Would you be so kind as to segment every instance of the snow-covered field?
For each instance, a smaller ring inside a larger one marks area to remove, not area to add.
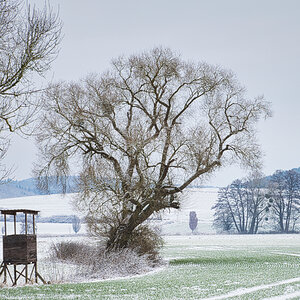
[[[72,215],[76,212],[72,204],[72,201],[77,194],[67,194],[63,195],[55,194],[53,195],[43,195],[24,197],[12,198],[4,199],[0,199],[0,208],[5,209],[31,209],[40,211],[40,215],[43,217],[48,217],[54,215]]]
[[[144,275],[106,280],[88,277],[81,279],[82,283],[64,283],[66,284],[13,288],[0,288],[0,299],[123,299],[264,299],[300,299],[300,235],[295,234],[285,235],[216,235],[211,227],[213,215],[211,209],[217,197],[217,189],[189,189],[185,195],[181,209],[177,211],[163,212],[161,220],[153,220],[156,226],[161,227],[165,242],[161,255],[168,264],[163,267]],[[38,223],[38,249],[39,271],[46,279],[55,282],[72,281],[78,274],[77,266],[52,262],[48,258],[50,249],[52,244],[61,241],[82,241],[87,244],[96,243],[85,235],[78,236],[72,233],[71,224],[48,224]],[[31,197],[0,200],[0,207],[7,208],[24,208],[40,210],[42,216],[78,214],[71,205],[73,195],[60,196],[56,195],[49,196]],[[199,220],[198,227],[198,235],[192,235],[188,225],[189,214],[191,210],[196,211]],[[107,269],[106,273],[115,276],[116,271]]]
[[[208,299],[273,299],[300,299],[300,235],[273,235],[210,235],[164,236],[166,243],[162,255],[170,264],[142,276],[133,276],[121,279],[117,278],[110,280],[98,280],[94,278],[92,283],[88,278],[81,283],[64,284],[14,288],[0,288],[0,299],[92,299]],[[43,257],[47,254],[46,250],[51,241],[64,239],[62,237],[41,237],[39,241],[40,249],[39,271],[47,279],[55,272],[64,279],[73,266],[66,266],[48,265],[48,270]],[[74,237],[74,239],[86,239],[86,237]]]
[[[213,212],[212,207],[215,203],[217,199],[218,193],[218,188],[191,188],[184,192],[182,199],[181,208],[178,210],[165,211],[162,215],[162,221],[156,224],[161,227],[163,235],[187,235],[191,233],[189,226],[189,215],[190,211],[195,211],[197,215],[198,221],[198,225],[195,233],[204,233],[208,234],[211,233],[215,233],[215,231],[212,227],[213,217]]]
[[[212,228],[213,212],[211,209],[217,198],[218,188],[189,188],[182,196],[182,205],[180,210],[176,210],[166,211],[161,214],[162,220],[156,220],[152,222],[161,229],[163,235],[173,235],[182,234],[186,235],[191,233],[189,226],[189,211],[195,211],[199,220],[196,232],[201,233],[214,233],[214,229]],[[39,215],[42,217],[47,217],[57,215],[77,215],[81,217],[80,213],[73,206],[72,201],[77,194],[67,194],[65,195],[47,195],[26,197],[18,198],[0,199],[0,208],[7,209],[31,209],[40,211]],[[38,223],[37,233],[40,235],[46,234],[59,235],[73,234],[72,224]],[[86,233],[84,225],[79,232],[82,234]]]

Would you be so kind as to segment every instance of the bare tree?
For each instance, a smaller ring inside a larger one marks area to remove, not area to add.
[[[287,233],[291,231],[291,230],[295,230],[295,226],[300,216],[300,174],[295,171],[291,170],[287,171],[283,171],[277,170],[272,176],[270,181],[269,192],[269,196],[273,203],[272,208],[275,218],[274,218],[277,230],[278,228],[280,232]]]
[[[223,232],[230,233],[234,230],[234,224],[233,220],[231,216],[231,213],[225,205],[224,205],[222,210],[221,210],[219,205],[219,209],[214,213],[214,217],[213,226],[219,233],[225,233]],[[214,209],[217,207],[213,207]]]
[[[139,226],[153,214],[167,208],[179,208],[181,192],[195,180],[211,173],[229,162],[236,161],[249,165],[259,164],[260,152],[255,139],[255,124],[259,119],[270,116],[269,104],[261,96],[251,100],[246,98],[244,88],[240,86],[232,72],[204,63],[192,63],[184,61],[169,49],[156,48],[148,52],[126,58],[122,57],[113,61],[111,70],[100,76],[93,75],[78,83],[59,83],[50,87],[45,95],[45,113],[41,121],[38,142],[40,146],[41,160],[35,169],[43,185],[47,187],[46,177],[55,175],[62,179],[70,170],[70,161],[82,165],[79,206],[93,218],[93,228],[99,230],[108,237],[108,248],[127,248],[130,237]],[[97,220],[105,223],[97,227]],[[71,156],[77,160],[70,160]]]
[[[245,234],[253,234],[257,233],[259,227],[262,223],[271,205],[265,195],[265,191],[264,184],[260,178],[255,178],[251,177],[244,181],[240,180],[236,180],[230,185],[225,188],[220,189],[217,203],[212,207],[215,211],[214,218],[215,216],[214,225],[215,227],[229,232],[234,228],[238,233]]]
[[[26,126],[27,129],[38,107],[38,98],[33,98],[33,93],[37,92],[37,88],[34,82],[34,74],[42,75],[48,70],[52,61],[56,57],[60,40],[61,24],[58,18],[57,14],[53,13],[51,9],[46,7],[42,10],[39,10],[34,7],[25,7],[21,0],[0,0],[0,97],[1,101],[0,106],[0,161],[3,159],[8,149],[10,138],[10,133],[15,132],[21,133]],[[7,170],[4,165],[0,165],[0,177],[4,178],[7,174]]]
[[[229,233],[233,231],[236,227],[234,223],[235,219],[232,217],[234,214],[231,208],[231,206],[229,200],[227,196],[229,192],[228,193],[229,186],[227,186],[227,187],[219,189],[217,203],[211,208],[216,211],[214,213],[213,227],[219,232],[225,232]]]

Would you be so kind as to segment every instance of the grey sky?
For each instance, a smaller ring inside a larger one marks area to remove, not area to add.
[[[225,0],[154,0],[150,1],[138,0],[117,0],[111,1],[97,0],[50,0],[51,4],[55,9],[59,4],[60,16],[64,24],[64,37],[59,55],[48,75],[48,80],[77,80],[92,72],[104,72],[109,66],[110,60],[122,54],[126,55],[143,51],[160,45],[169,47],[181,54],[184,59],[218,64],[235,72],[241,83],[245,85],[251,97],[263,94],[272,104],[274,114],[273,118],[259,124],[259,140],[265,155],[263,171],[268,175],[278,169],[288,169],[300,166],[299,150],[300,146],[299,132],[300,124],[299,112],[300,108],[299,94],[300,76],[300,1],[296,0]],[[36,151],[32,140],[25,141],[16,137],[6,160],[9,165],[14,164],[17,168],[15,175],[16,179],[29,178]],[[226,185],[236,178],[246,174],[236,166],[220,171],[207,183],[221,185]],[[28,0],[29,3],[43,4],[45,0]]]

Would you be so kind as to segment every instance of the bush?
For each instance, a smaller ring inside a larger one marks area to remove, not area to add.
[[[72,242],[67,241],[58,243],[52,246],[51,251],[52,249],[52,269],[54,270],[48,279],[52,282],[71,282],[92,279],[100,279],[133,275],[144,273],[153,269],[154,265],[152,260],[149,260],[149,255],[142,255],[131,249],[125,249],[114,251],[106,251],[105,247],[100,245],[86,245],[86,243]],[[138,246],[139,242],[135,245]]]
[[[150,228],[146,225],[141,225],[136,229],[134,230],[132,234],[128,244],[130,249],[134,250],[138,255],[146,255],[150,261],[154,263],[158,263],[161,259],[159,255],[160,250],[163,245],[163,240],[156,231]]]
[[[91,253],[95,252],[95,248],[91,246],[81,243],[66,241],[65,242],[61,242],[52,245],[51,250],[52,256],[60,260],[71,261],[75,261],[82,260],[83,256],[87,253]]]
[[[160,261],[159,252],[163,244],[163,240],[160,236],[158,230],[151,228],[147,225],[140,225],[135,229],[134,229],[129,238],[127,248],[128,248],[134,251],[139,255],[146,255],[150,261],[152,261],[154,264]],[[90,216],[86,218],[87,225],[90,235],[94,237],[100,241],[105,241],[108,249],[112,245],[108,242],[113,239],[114,234],[116,230],[120,225],[119,220],[112,214],[113,215],[108,215],[110,214],[96,218]]]

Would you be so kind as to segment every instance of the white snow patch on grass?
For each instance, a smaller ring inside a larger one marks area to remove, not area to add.
[[[276,296],[268,298],[264,298],[263,300],[282,300],[293,299],[298,298],[296,299],[300,298],[300,291],[296,291],[298,292],[295,292],[287,294]]]
[[[278,286],[292,283],[299,282],[300,282],[300,277],[296,277],[298,278],[294,278],[273,283],[264,285],[256,286],[248,288],[241,288],[230,292],[226,294],[212,297],[199,299],[200,300],[213,300],[226,299],[251,293],[261,290],[268,289]]]
[[[300,257],[300,254],[296,253],[292,253],[280,252],[276,252],[278,251],[274,252],[275,254],[284,255],[291,256]]]

